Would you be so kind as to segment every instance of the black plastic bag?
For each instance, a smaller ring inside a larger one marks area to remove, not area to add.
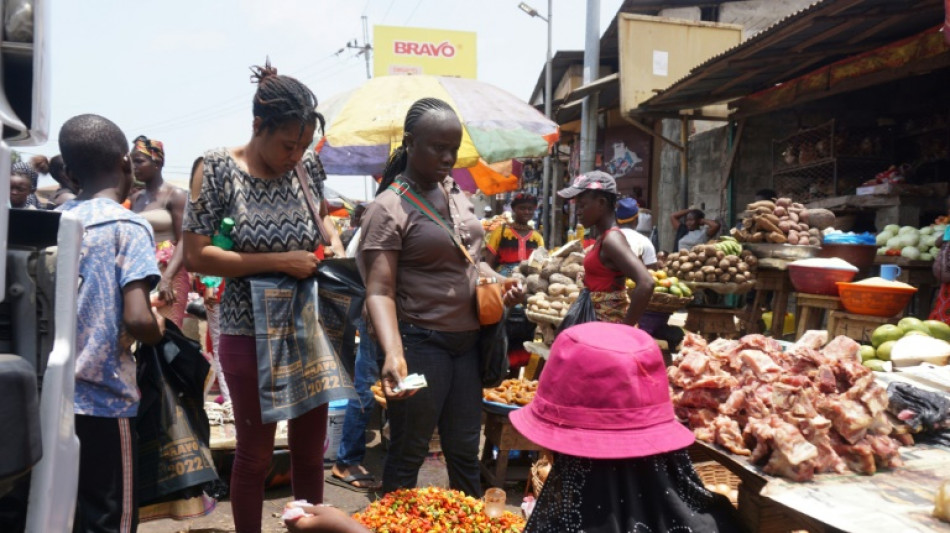
[[[910,427],[912,433],[919,434],[917,439],[926,442],[950,445],[950,397],[943,394],[924,390],[909,384],[895,381],[890,384],[887,389],[889,400],[887,410]]]
[[[585,288],[580,293],[578,297],[568,310],[564,318],[556,331],[556,335],[573,326],[590,322],[594,322],[597,320],[589,290]]]
[[[509,349],[514,349],[522,347],[524,342],[529,342],[534,340],[536,325],[528,320],[524,308],[521,306],[510,308],[508,316],[505,322],[506,331],[508,339]]]
[[[502,320],[495,324],[481,327],[478,345],[480,360],[482,388],[492,388],[498,386],[509,373],[508,346],[508,338],[506,326],[506,321],[509,312],[506,307]]]
[[[319,308],[320,318],[331,345],[335,348],[341,363],[352,379],[354,374],[356,351],[355,337],[357,329],[357,321],[361,318],[365,296],[365,288],[355,260],[351,258],[323,260],[317,270]]]
[[[211,494],[215,492],[212,487],[219,480],[210,451],[210,428],[204,408],[204,386],[211,366],[201,353],[198,344],[184,336],[173,323],[167,321],[165,337],[158,346],[141,345],[136,352],[138,384],[142,394],[136,422],[137,426],[139,455],[136,479],[140,503],[144,505],[168,499],[171,495],[180,494],[186,497],[194,494],[197,486]]]

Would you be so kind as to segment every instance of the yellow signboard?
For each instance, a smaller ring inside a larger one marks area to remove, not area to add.
[[[468,32],[405,27],[374,26],[374,76],[423,74],[472,78],[477,78],[477,62],[476,33]]]

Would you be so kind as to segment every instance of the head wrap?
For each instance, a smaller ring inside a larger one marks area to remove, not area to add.
[[[20,161],[13,164],[11,170],[11,174],[15,174],[27,177],[31,180],[33,191],[38,187],[38,175],[29,162]]]
[[[148,156],[157,162],[164,162],[165,155],[164,150],[163,143],[159,141],[150,139],[141,134],[140,136],[133,141],[134,143],[133,152],[140,152]]]
[[[510,202],[511,208],[519,204],[526,203],[537,205],[538,201],[537,197],[527,193],[519,193],[514,196]]]

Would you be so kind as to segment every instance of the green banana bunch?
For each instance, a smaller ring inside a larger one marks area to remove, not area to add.
[[[723,252],[724,254],[738,256],[742,253],[742,245],[734,238],[730,236],[723,236],[718,243],[714,245],[716,249]]]

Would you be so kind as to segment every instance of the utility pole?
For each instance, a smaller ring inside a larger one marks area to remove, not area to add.
[[[550,152],[543,159],[542,191],[540,199],[542,205],[540,220],[543,227],[543,238],[546,243],[551,243],[557,217],[556,212],[556,199],[553,194],[554,184],[552,184],[552,160]],[[543,20],[547,25],[547,45],[545,69],[544,102],[544,112],[546,117],[553,120],[552,113],[552,18],[552,0],[547,1],[547,17],[543,16],[535,9],[522,1],[518,7],[528,15]]]
[[[580,173],[586,173],[594,169],[598,124],[599,93],[595,92],[584,98],[582,108]],[[587,0],[587,13],[583,73],[583,85],[587,85],[599,79],[599,52],[600,36],[599,32],[600,0]]]
[[[355,39],[347,43],[345,48],[353,49],[357,50],[357,56],[363,55],[365,62],[367,79],[372,79],[371,68],[371,55],[374,47],[369,43],[368,20],[368,16],[361,16],[363,33],[363,42],[361,46]],[[373,179],[369,176],[364,176],[364,197],[368,200],[373,199],[371,194]],[[339,51],[342,52],[344,48]]]
[[[366,67],[366,75],[367,79],[371,79],[371,67],[370,63],[371,59],[371,55],[373,48],[368,39],[368,19],[366,15],[361,16],[362,21],[363,33],[363,43],[361,46],[354,38],[354,40],[346,44],[346,48],[354,49],[357,50],[357,56],[362,55],[364,56]]]

